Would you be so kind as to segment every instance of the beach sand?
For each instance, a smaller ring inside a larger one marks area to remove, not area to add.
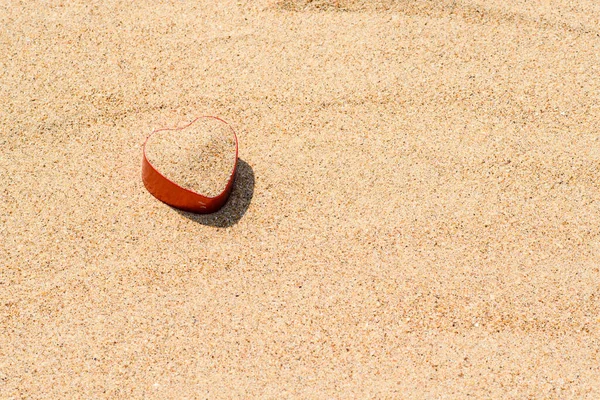
[[[81,1],[3,2],[0,12],[0,398],[194,399],[198,398],[600,398],[600,3],[592,0],[335,1]],[[141,147],[147,135],[157,128],[179,126],[200,115],[215,115],[229,122],[239,135],[240,170],[230,202],[217,215],[197,216],[172,209],[148,194],[141,181]]]

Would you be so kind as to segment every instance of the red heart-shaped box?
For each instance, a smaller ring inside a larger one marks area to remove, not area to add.
[[[173,207],[186,211],[197,213],[211,213],[220,209],[226,202],[231,192],[235,178],[238,159],[238,142],[236,133],[228,123],[217,117],[209,116],[202,116],[195,119],[187,125],[177,128],[164,128],[153,131],[144,142],[143,149],[142,180],[147,190],[155,197],[161,201]],[[224,190],[218,195],[214,197],[208,197],[187,189],[183,188],[160,173],[148,160],[146,153],[146,145],[150,136],[158,132],[165,131],[176,131],[185,129],[190,127],[201,118],[211,118],[219,121],[226,125],[231,129],[235,142],[235,159],[234,166]]]

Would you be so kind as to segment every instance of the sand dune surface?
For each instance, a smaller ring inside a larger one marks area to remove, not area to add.
[[[401,0],[203,1],[55,1],[1,3],[0,12],[0,398],[174,398],[600,398],[600,3],[593,1]],[[231,199],[221,211],[210,215],[185,214],[163,204],[146,192],[141,180],[141,146],[148,134],[157,128],[181,126],[199,115],[215,115],[229,122],[238,133],[240,165]]]

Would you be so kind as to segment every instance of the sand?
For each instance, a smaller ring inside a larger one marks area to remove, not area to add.
[[[214,197],[222,193],[225,188],[234,169],[236,153],[235,140],[233,133],[228,125],[216,119],[210,118],[200,118],[184,129],[158,131],[150,136],[145,146],[145,151],[148,161],[163,175],[180,186],[184,188],[209,197]]]
[[[184,2],[176,1],[7,3],[0,6],[0,294],[0,398],[469,398],[600,398],[600,105],[600,3],[591,0],[517,1],[476,0],[300,3],[261,1]],[[195,216],[167,207],[144,190],[140,167],[142,142],[153,129],[178,125],[199,115],[217,115],[230,123],[239,135],[241,179],[225,209],[212,216]]]

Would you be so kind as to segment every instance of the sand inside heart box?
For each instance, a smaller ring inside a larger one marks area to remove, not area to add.
[[[229,125],[218,119],[205,117],[197,119],[189,125],[180,129],[168,129],[155,131],[148,139],[145,148],[146,157],[155,169],[171,181],[184,188],[207,197],[214,197],[223,192],[233,172],[236,159],[236,143],[234,134]]]

